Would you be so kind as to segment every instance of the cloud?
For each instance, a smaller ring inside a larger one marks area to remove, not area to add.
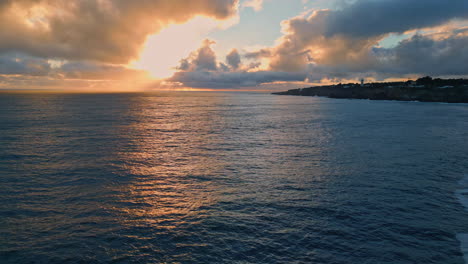
[[[250,59],[259,59],[266,58],[270,59],[270,68],[266,70],[259,70],[259,62],[253,62],[247,65],[239,66],[241,54],[236,50],[232,50],[227,57],[229,67],[217,61],[208,41],[188,58],[182,61],[180,68],[185,70],[176,73],[168,82],[179,83],[184,87],[207,88],[219,88],[230,89],[238,87],[256,87],[277,82],[285,82],[300,83],[306,86],[311,83],[347,81],[362,78],[381,80],[408,76],[423,75],[443,76],[468,75],[466,64],[468,60],[468,29],[454,28],[452,32],[417,34],[410,38],[402,41],[392,48],[385,48],[377,46],[380,39],[376,37],[364,38],[349,38],[342,36],[327,38],[319,36],[308,37],[303,35],[301,23],[297,23],[296,18],[288,22],[288,27],[290,34],[282,38],[278,46],[253,52],[242,54]],[[201,63],[197,59],[203,54],[210,54],[210,66],[214,63],[216,67],[200,67]],[[308,19],[313,20],[323,12],[316,12]],[[313,48],[321,48],[319,52]],[[322,11],[326,13],[331,11]]]
[[[364,77],[369,79],[382,80],[389,78],[411,78],[428,75],[435,76],[468,76],[468,69],[465,64],[468,58],[468,35],[455,29],[452,33],[445,32],[443,37],[432,34],[421,35],[417,34],[400,42],[393,48],[373,47],[367,55],[368,60],[362,62],[358,61],[354,64],[339,63],[325,64],[311,63],[306,66],[308,74],[307,79],[312,82],[319,81],[323,79],[332,79],[336,82],[341,82],[341,80],[359,79]]]
[[[55,79],[59,80],[70,79],[99,80],[112,80],[135,79],[142,79],[146,77],[147,73],[143,71],[131,69],[118,65],[90,62],[79,61],[77,62],[60,62],[19,54],[12,53],[10,54],[4,54],[0,56],[0,75],[6,76],[11,75],[31,76]]]
[[[207,39],[203,41],[202,46],[197,50],[191,53],[188,58],[185,58],[180,61],[180,65],[176,68],[183,71],[214,71],[218,69],[218,65],[216,55],[211,47],[215,42]]]
[[[211,45],[216,43],[214,41],[206,40],[205,40],[202,47],[196,52],[196,56],[194,56],[192,63],[196,66],[196,70],[216,70],[217,68],[216,56],[215,52],[211,49]]]
[[[196,17],[208,17],[212,19],[230,21],[237,14],[238,0],[194,0],[190,1],[178,0],[141,0],[137,1],[119,0],[89,0],[77,1],[55,0],[0,0],[0,76],[2,76],[2,87],[25,87],[29,85],[36,87],[55,87],[61,84],[68,90],[68,86],[81,87],[97,87],[114,89],[115,83],[106,87],[103,83],[119,81],[123,83],[131,82],[136,83],[146,81],[149,77],[145,71],[127,68],[128,63],[138,58],[149,35],[155,34],[172,24],[184,23]],[[200,68],[213,70],[216,66],[214,53],[209,55],[209,49],[203,49],[196,61]]]
[[[342,5],[338,10],[318,10],[298,16],[282,22],[283,35],[274,47],[266,48],[244,54],[246,58],[255,60],[264,59],[269,60],[269,71],[298,72],[308,71],[308,80],[316,80],[320,78],[358,78],[363,75],[378,78],[398,75],[421,74],[468,75],[468,70],[461,62],[466,59],[466,31],[459,28],[448,30],[446,26],[443,32],[438,34],[426,33],[442,28],[457,19],[468,19],[468,0],[454,0],[449,3],[439,0],[418,1],[414,0],[361,0]],[[379,42],[391,34],[425,29],[427,31],[403,41],[393,48],[386,49],[379,46]]]
[[[52,69],[50,64],[46,60],[24,56],[17,54],[10,54],[6,55],[0,56],[0,74],[9,75],[19,75],[42,76],[47,75]]]
[[[93,92],[100,91],[98,92],[107,91],[136,91],[141,90],[148,85],[147,81],[138,81],[134,80],[130,81],[126,80],[100,80],[100,81],[85,79],[69,79],[47,78],[41,76],[19,75],[4,75],[0,74],[0,89],[13,90],[23,89],[28,90],[48,90],[71,91],[79,91],[81,92],[86,91]]]
[[[170,23],[182,23],[198,15],[208,16],[217,19],[225,19],[236,13],[237,7],[237,0],[195,0],[188,1],[180,0],[142,0],[138,1],[118,0],[91,0],[77,1],[55,0],[2,0],[0,4],[0,53],[19,52],[38,57],[73,60],[89,60],[109,63],[124,64],[136,58],[148,35],[156,33]]]
[[[272,50],[267,48],[265,48],[255,51],[248,52],[244,54],[244,57],[248,59],[257,59],[261,58],[270,57],[272,56]]]
[[[237,50],[238,49],[234,49],[226,56],[226,60],[229,66],[230,65],[234,70],[238,69],[241,63],[241,58]]]
[[[243,1],[242,7],[247,8],[245,7],[249,7],[253,9],[258,12],[258,11],[262,10],[263,6],[264,0],[248,0],[244,2]]]
[[[97,80],[134,80],[143,79],[147,78],[147,72],[140,70],[130,69],[122,66],[110,64],[97,63],[87,62],[68,62],[57,68],[52,72],[56,76],[60,76],[66,79],[74,79]]]
[[[329,37],[334,35],[341,34],[354,37],[368,37],[391,33],[402,33],[409,30],[436,26],[453,19],[468,19],[468,1],[464,0],[451,0],[449,1],[441,0],[361,0],[349,5],[344,5],[341,10],[333,11],[327,18],[325,32],[325,36]]]
[[[301,71],[306,69],[308,64],[315,63],[313,64],[332,65],[338,64],[359,65],[369,61],[368,53],[371,49],[380,39],[379,37],[363,38],[349,37],[342,35],[338,35],[327,37],[325,33],[328,25],[328,19],[335,11],[327,10],[314,11],[309,17],[299,16],[283,22],[282,26],[284,34],[279,40],[279,44],[268,51],[261,51],[259,55],[265,54],[270,57],[270,69],[278,71]]]
[[[411,0],[362,0],[343,5],[337,10],[316,10],[282,22],[283,36],[278,39],[275,46],[260,49],[239,54],[237,49],[231,51],[226,57],[227,65],[218,62],[209,44],[205,44],[188,58],[183,60],[179,68],[183,70],[167,80],[187,87],[208,88],[221,88],[252,87],[280,82],[302,83],[335,82],[362,78],[362,77],[379,80],[418,75],[431,75],[435,76],[452,75],[468,75],[468,69],[465,65],[468,60],[468,29],[461,28],[454,20],[467,17],[467,1],[456,0],[449,5],[443,1],[429,0],[423,4],[419,1]],[[402,41],[391,48],[380,47],[379,43],[391,34],[401,33],[420,30],[418,34]],[[248,64],[241,65],[241,57],[249,60]],[[266,59],[268,68],[259,68]],[[196,60],[200,57],[210,59]]]
[[[244,71],[231,72],[213,71],[196,71],[194,72],[177,72],[172,78],[168,79],[169,82],[180,83],[185,87],[200,88],[225,89],[233,89],[249,87],[250,88],[263,84],[281,81],[281,82],[285,81],[290,82],[296,81],[301,82],[305,80],[308,74],[304,72],[289,73],[285,72],[261,71],[252,72]]]
[[[307,72],[290,72],[292,73],[277,71],[258,71],[255,69],[259,66],[256,62],[246,66],[241,64],[241,54],[234,48],[226,57],[227,65],[218,61],[216,56],[211,46],[214,42],[209,40],[205,40],[200,48],[192,53],[188,58],[183,59],[178,67],[179,71],[175,73],[172,77],[166,80],[166,83],[179,84],[185,87],[200,88],[223,89],[228,89],[248,87],[250,88],[267,83],[288,81],[301,82],[305,80],[307,76]]]
[[[432,35],[421,35],[417,34],[409,39],[401,41],[396,47],[391,49],[377,48],[374,51],[376,56],[379,60],[383,72],[394,72],[398,74],[411,73],[415,74],[439,76],[442,75],[468,75],[468,67],[465,65],[468,60],[468,35],[463,31],[456,30],[450,35],[443,38],[436,38]]]
[[[262,85],[288,82],[305,84],[322,80],[335,81],[370,77],[376,79],[413,75],[451,75],[468,76],[466,64],[468,60],[468,29],[463,27],[468,21],[468,0],[424,0],[343,0],[337,9],[312,10],[282,22],[282,35],[272,47],[257,46],[257,50],[245,51],[246,46],[233,49],[220,61],[213,49],[214,41],[205,40],[199,48],[190,47],[180,56],[184,56],[193,50],[190,55],[181,60],[176,73],[171,77],[161,82],[187,87],[204,88],[221,88],[254,87]],[[231,18],[236,14],[239,4],[239,0],[142,0],[138,1],[118,0],[89,0],[77,1],[55,0],[0,0],[0,80],[3,86],[18,82],[24,84],[50,85],[53,79],[74,83],[80,80],[82,85],[110,81],[143,79],[146,75],[143,71],[128,69],[125,65],[138,57],[148,36],[159,32],[170,24],[183,23],[201,15],[220,20]],[[383,47],[379,44],[391,34],[408,37],[390,47]],[[250,0],[242,2],[241,6],[260,10],[264,1]],[[168,42],[169,49],[176,42]]]

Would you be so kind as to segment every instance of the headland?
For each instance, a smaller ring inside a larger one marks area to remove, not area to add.
[[[419,79],[415,81],[411,80],[404,82],[393,82],[371,83],[353,83],[311,87],[307,88],[294,89],[283,92],[277,92],[272,94],[281,95],[312,96],[319,96],[331,98],[358,99],[383,100],[411,101],[432,102],[463,103],[468,103],[468,79],[442,79],[438,78],[434,79],[428,76]]]

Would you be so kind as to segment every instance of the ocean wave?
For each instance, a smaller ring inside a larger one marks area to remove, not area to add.
[[[459,181],[461,188],[455,192],[455,195],[462,205],[468,210],[468,175],[467,173],[463,179]],[[464,257],[465,263],[468,263],[468,233],[459,233],[461,234],[457,234],[457,238],[460,242],[461,252],[462,252]]]

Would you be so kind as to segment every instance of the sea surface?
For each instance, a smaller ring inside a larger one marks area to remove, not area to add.
[[[0,93],[0,263],[360,263],[424,263],[463,264],[467,260],[462,253],[468,253],[468,104],[453,104],[330,99],[326,98],[281,96],[257,93],[187,92],[162,93],[79,94],[29,93]]]

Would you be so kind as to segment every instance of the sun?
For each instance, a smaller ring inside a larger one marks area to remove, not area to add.
[[[189,56],[191,52],[197,49],[210,32],[218,28],[226,27],[229,21],[219,21],[211,18],[198,16],[183,24],[174,24],[164,29],[157,34],[150,36],[147,40],[138,60],[132,63],[131,67],[148,71],[153,78],[160,79],[164,79],[172,76],[176,70],[176,68],[181,59]]]

